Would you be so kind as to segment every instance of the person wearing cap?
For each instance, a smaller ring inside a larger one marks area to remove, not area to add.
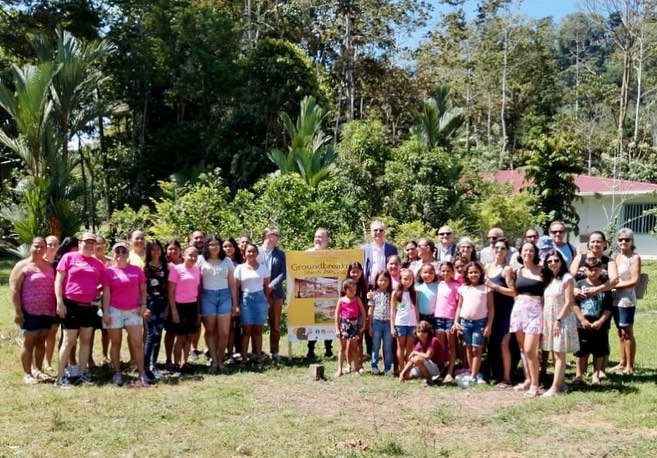
[[[138,229],[130,232],[130,242],[131,248],[129,253],[128,262],[131,264],[143,269],[146,255],[145,250],[145,239],[144,232]]]
[[[259,253],[258,262],[265,264],[270,271],[269,293],[267,298],[269,303],[268,316],[268,321],[270,329],[270,349],[273,361],[281,362],[279,342],[280,342],[280,327],[284,294],[283,284],[286,274],[286,260],[284,251],[277,247],[280,239],[280,232],[274,228],[266,228],[263,234],[263,245]]]
[[[62,326],[65,331],[63,342],[60,349],[56,386],[63,388],[71,388],[71,382],[64,374],[65,365],[69,358],[71,352],[79,336],[79,370],[81,374],[80,380],[83,384],[90,382],[90,375],[86,371],[91,349],[91,341],[94,329],[94,324],[98,317],[98,307],[92,304],[97,295],[105,267],[94,255],[96,242],[96,237],[93,233],[85,232],[80,238],[79,251],[64,254],[56,267],[55,292],[57,300],[57,313],[62,319]]]
[[[144,368],[144,357],[142,336],[143,328],[143,318],[149,318],[146,300],[146,279],[142,268],[128,262],[129,245],[125,242],[117,242],[112,249],[114,264],[103,272],[103,295],[102,299],[103,315],[103,326],[108,332],[111,344],[110,351],[110,359],[115,372],[112,383],[118,386],[123,386],[123,377],[120,371],[120,356],[123,328],[127,331],[138,369],[140,382],[148,384],[153,379],[146,376]]]
[[[548,252],[554,248],[552,239],[548,236],[541,236],[536,244],[539,251],[539,255],[541,260],[541,265],[544,262]]]
[[[549,227],[549,233],[553,243],[554,249],[560,252],[560,253],[564,259],[566,265],[569,269],[573,260],[578,254],[576,247],[569,242],[565,241],[566,231],[564,222],[558,220],[552,222]]]

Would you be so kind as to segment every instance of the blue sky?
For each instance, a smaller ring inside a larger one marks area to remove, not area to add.
[[[524,0],[520,2],[517,0],[511,10],[512,12],[526,15],[535,18],[540,18],[552,16],[556,24],[566,15],[579,11],[578,0]],[[418,30],[410,37],[409,42],[405,43],[413,48],[423,39],[427,32],[434,30],[434,27],[440,18],[441,13],[450,11],[451,7],[434,2],[435,7],[433,14],[433,18],[428,21],[427,27]],[[476,0],[468,0],[466,7],[466,13],[469,20],[475,16]]]

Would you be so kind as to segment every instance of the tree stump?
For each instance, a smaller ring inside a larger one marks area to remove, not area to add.
[[[311,364],[309,368],[310,370],[310,377],[311,381],[319,381],[324,379],[324,368],[323,364]]]

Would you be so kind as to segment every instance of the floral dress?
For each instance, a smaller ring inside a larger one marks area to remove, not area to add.
[[[546,351],[567,352],[575,352],[579,350],[579,341],[577,331],[576,315],[570,310],[566,316],[562,319],[558,336],[553,333],[553,324],[565,302],[564,286],[565,282],[573,281],[573,277],[566,272],[561,279],[554,278],[545,289],[544,294],[544,302],[543,315],[544,313],[543,327],[542,350]]]

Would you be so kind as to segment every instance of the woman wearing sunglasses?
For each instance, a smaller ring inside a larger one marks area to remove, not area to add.
[[[544,276],[549,285],[545,288],[544,295],[542,351],[547,352],[553,352],[555,365],[552,386],[542,396],[547,397],[559,394],[565,391],[564,377],[566,366],[566,353],[578,352],[580,347],[578,339],[576,317],[573,312],[574,300],[574,279],[568,272],[565,260],[559,250],[553,249],[546,254]]]
[[[624,375],[633,375],[636,350],[636,343],[633,331],[634,316],[636,308],[637,300],[635,289],[639,282],[641,274],[641,258],[635,251],[633,232],[628,228],[621,228],[617,234],[617,240],[620,251],[615,259],[618,271],[619,281],[613,294],[614,302],[613,316],[617,328],[620,341],[620,363],[613,369],[621,370]]]

